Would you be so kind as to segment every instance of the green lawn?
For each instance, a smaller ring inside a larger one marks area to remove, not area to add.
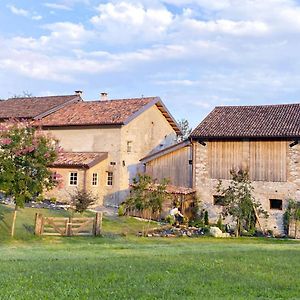
[[[131,219],[104,219],[104,238],[59,238],[31,238],[30,226],[26,228],[26,216],[34,216],[34,210],[26,209],[18,215],[17,237],[14,241],[4,237],[4,233],[8,226],[10,210],[0,205],[0,233],[3,237],[0,241],[0,299],[258,299],[300,299],[299,271],[300,267],[300,243],[293,241],[287,241],[268,239],[249,239],[177,238],[137,238],[133,233],[143,226],[141,222]],[[120,236],[125,233],[126,237]]]

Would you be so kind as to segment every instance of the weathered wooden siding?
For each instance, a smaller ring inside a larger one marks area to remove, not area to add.
[[[287,180],[287,149],[288,143],[285,141],[212,141],[208,143],[208,156],[209,172],[210,178],[219,179],[230,179],[230,169],[248,169],[251,180],[260,181],[283,182]]]
[[[175,151],[162,156],[151,161],[146,164],[146,173],[150,175],[155,179],[161,180],[164,178],[170,179],[170,184],[177,186],[192,187],[192,165],[188,163],[191,159],[191,146],[186,147],[182,148]]]

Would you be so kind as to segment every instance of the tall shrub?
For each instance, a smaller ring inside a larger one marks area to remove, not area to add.
[[[56,177],[52,176],[51,171],[46,167],[55,161],[58,151],[55,140],[45,134],[28,122],[11,121],[0,124],[0,190],[5,196],[10,197],[15,201],[15,209],[12,227],[12,237],[14,232],[17,208],[24,206],[25,202],[37,197],[42,194],[44,190],[49,190],[59,183]]]
[[[236,236],[239,236],[242,230],[250,231],[255,229],[256,224],[260,215],[267,217],[267,212],[263,210],[263,209],[260,203],[254,199],[253,192],[253,188],[250,180],[249,175],[247,170],[231,170],[232,179],[228,187],[224,188],[222,185],[222,181],[219,181],[217,188],[217,192],[224,197],[223,208],[222,215],[225,217],[230,215],[236,223]]]

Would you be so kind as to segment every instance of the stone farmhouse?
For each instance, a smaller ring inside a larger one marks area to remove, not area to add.
[[[54,197],[58,200],[67,201],[74,190],[83,188],[92,191],[100,198],[97,204],[116,205],[123,201],[128,194],[130,182],[137,173],[143,171],[143,166],[140,162],[141,158],[150,153],[167,147],[175,143],[177,137],[181,132],[176,122],[159,97],[148,97],[128,99],[108,100],[106,93],[102,93],[100,101],[82,101],[81,92],[77,91],[75,95],[46,97],[14,98],[0,102],[0,121],[12,118],[38,120],[43,130],[57,138],[64,151],[50,168],[63,177],[63,186],[47,193],[46,197]]]
[[[141,160],[146,166],[146,172],[158,178],[163,177],[170,177],[171,183],[182,184],[196,189],[203,206],[209,213],[210,221],[216,222],[222,209],[222,202],[216,190],[217,183],[220,178],[225,186],[230,181],[230,169],[247,169],[253,184],[255,198],[261,202],[263,207],[269,214],[269,218],[261,220],[263,227],[279,234],[283,233],[283,215],[290,198],[300,200],[300,104],[286,104],[282,105],[248,106],[236,106],[216,107],[196,128],[191,134],[189,140],[145,157]]]

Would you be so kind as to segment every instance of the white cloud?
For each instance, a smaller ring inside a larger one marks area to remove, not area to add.
[[[7,5],[7,6],[13,14],[25,17],[28,17],[30,15],[29,11],[25,10],[26,9],[17,8],[16,6],[12,5]]]
[[[68,6],[63,4],[57,3],[50,3],[46,2],[48,3],[44,3],[44,7],[45,6],[52,9],[65,10],[70,10],[72,9]]]
[[[72,10],[74,5],[78,4],[89,5],[90,5],[90,1],[88,0],[60,0],[62,1],[52,2],[48,2],[44,3],[44,7],[45,6],[52,9],[61,10]]]
[[[9,8],[11,12],[12,13],[16,15],[32,19],[38,21],[42,19],[42,16],[40,15],[35,14],[37,13],[31,13],[30,11],[20,8],[15,7],[17,6],[11,5],[7,5],[7,8]]]
[[[101,39],[102,39],[108,42],[119,43],[125,43],[134,41],[153,41],[161,39],[165,35],[168,28],[171,25],[173,17],[172,13],[165,8],[147,8],[138,3],[134,4],[127,2],[119,2],[115,4],[111,3],[101,4],[98,7],[99,15],[92,17],[91,22],[98,28]]]

